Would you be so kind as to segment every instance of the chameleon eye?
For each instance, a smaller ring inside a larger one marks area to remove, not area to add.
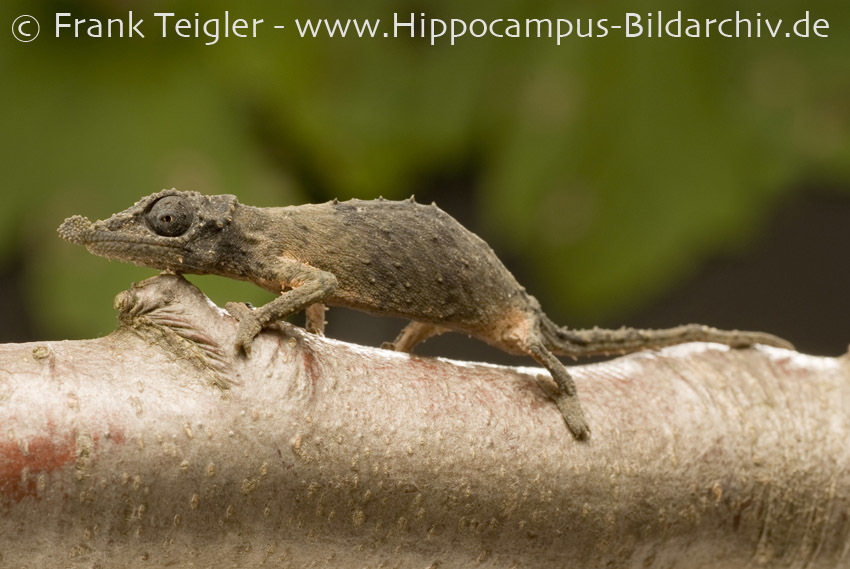
[[[186,200],[177,196],[167,196],[156,201],[147,214],[147,222],[153,231],[162,236],[172,237],[184,234],[190,227],[194,219],[192,208]]]

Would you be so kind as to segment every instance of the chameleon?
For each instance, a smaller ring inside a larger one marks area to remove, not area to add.
[[[715,342],[738,348],[761,344],[791,349],[791,344],[766,332],[724,331],[695,323],[656,331],[629,328],[581,330],[558,326],[543,313],[540,303],[520,285],[487,243],[437,206],[417,203],[412,197],[407,200],[353,200],[268,208],[242,205],[233,194],[215,195],[172,189],[157,192],[105,220],[93,222],[78,214],[65,220],[58,229],[59,236],[72,243],[83,245],[93,254],[178,274],[210,274],[249,281],[280,296],[253,311],[244,304],[228,303],[226,308],[238,321],[234,347],[249,358],[253,340],[265,326],[304,309],[309,331],[323,333],[325,305],[350,307],[376,315],[396,316],[411,320],[394,341],[385,347],[409,353],[418,343],[449,330],[467,334],[512,354],[531,356],[549,372],[559,388],[554,400],[570,432],[580,441],[590,436],[590,428],[577,395],[575,381],[557,355],[571,357],[621,354],[693,341]]]

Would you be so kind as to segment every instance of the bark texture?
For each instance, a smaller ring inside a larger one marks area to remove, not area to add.
[[[713,344],[690,344],[572,369],[594,433],[588,443],[574,441],[550,397],[556,388],[542,371],[445,361],[344,344],[286,325],[260,334],[248,361],[232,349],[236,323],[181,277],[160,275],[117,296],[120,326],[112,335],[94,340],[0,345],[0,567],[411,567],[587,568],[602,567],[727,568],[760,566],[814,568],[847,566],[850,546],[850,371],[846,357],[818,358],[776,348],[733,350]]]

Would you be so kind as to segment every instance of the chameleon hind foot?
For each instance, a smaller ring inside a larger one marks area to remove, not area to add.
[[[585,440],[589,438],[591,431],[583,412],[577,395],[568,395],[563,393],[559,393],[555,401],[560,412],[567,426],[576,439],[581,440]]]
[[[590,429],[581,407],[574,381],[564,364],[552,354],[538,337],[533,337],[526,347],[527,353],[548,370],[558,386],[559,392],[555,400],[559,410],[569,429],[577,440],[586,440],[590,435]]]

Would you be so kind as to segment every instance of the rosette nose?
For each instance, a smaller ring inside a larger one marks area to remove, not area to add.
[[[68,242],[85,245],[92,230],[93,225],[91,221],[84,217],[79,215],[75,215],[65,220],[60,226],[57,231],[60,236]]]

